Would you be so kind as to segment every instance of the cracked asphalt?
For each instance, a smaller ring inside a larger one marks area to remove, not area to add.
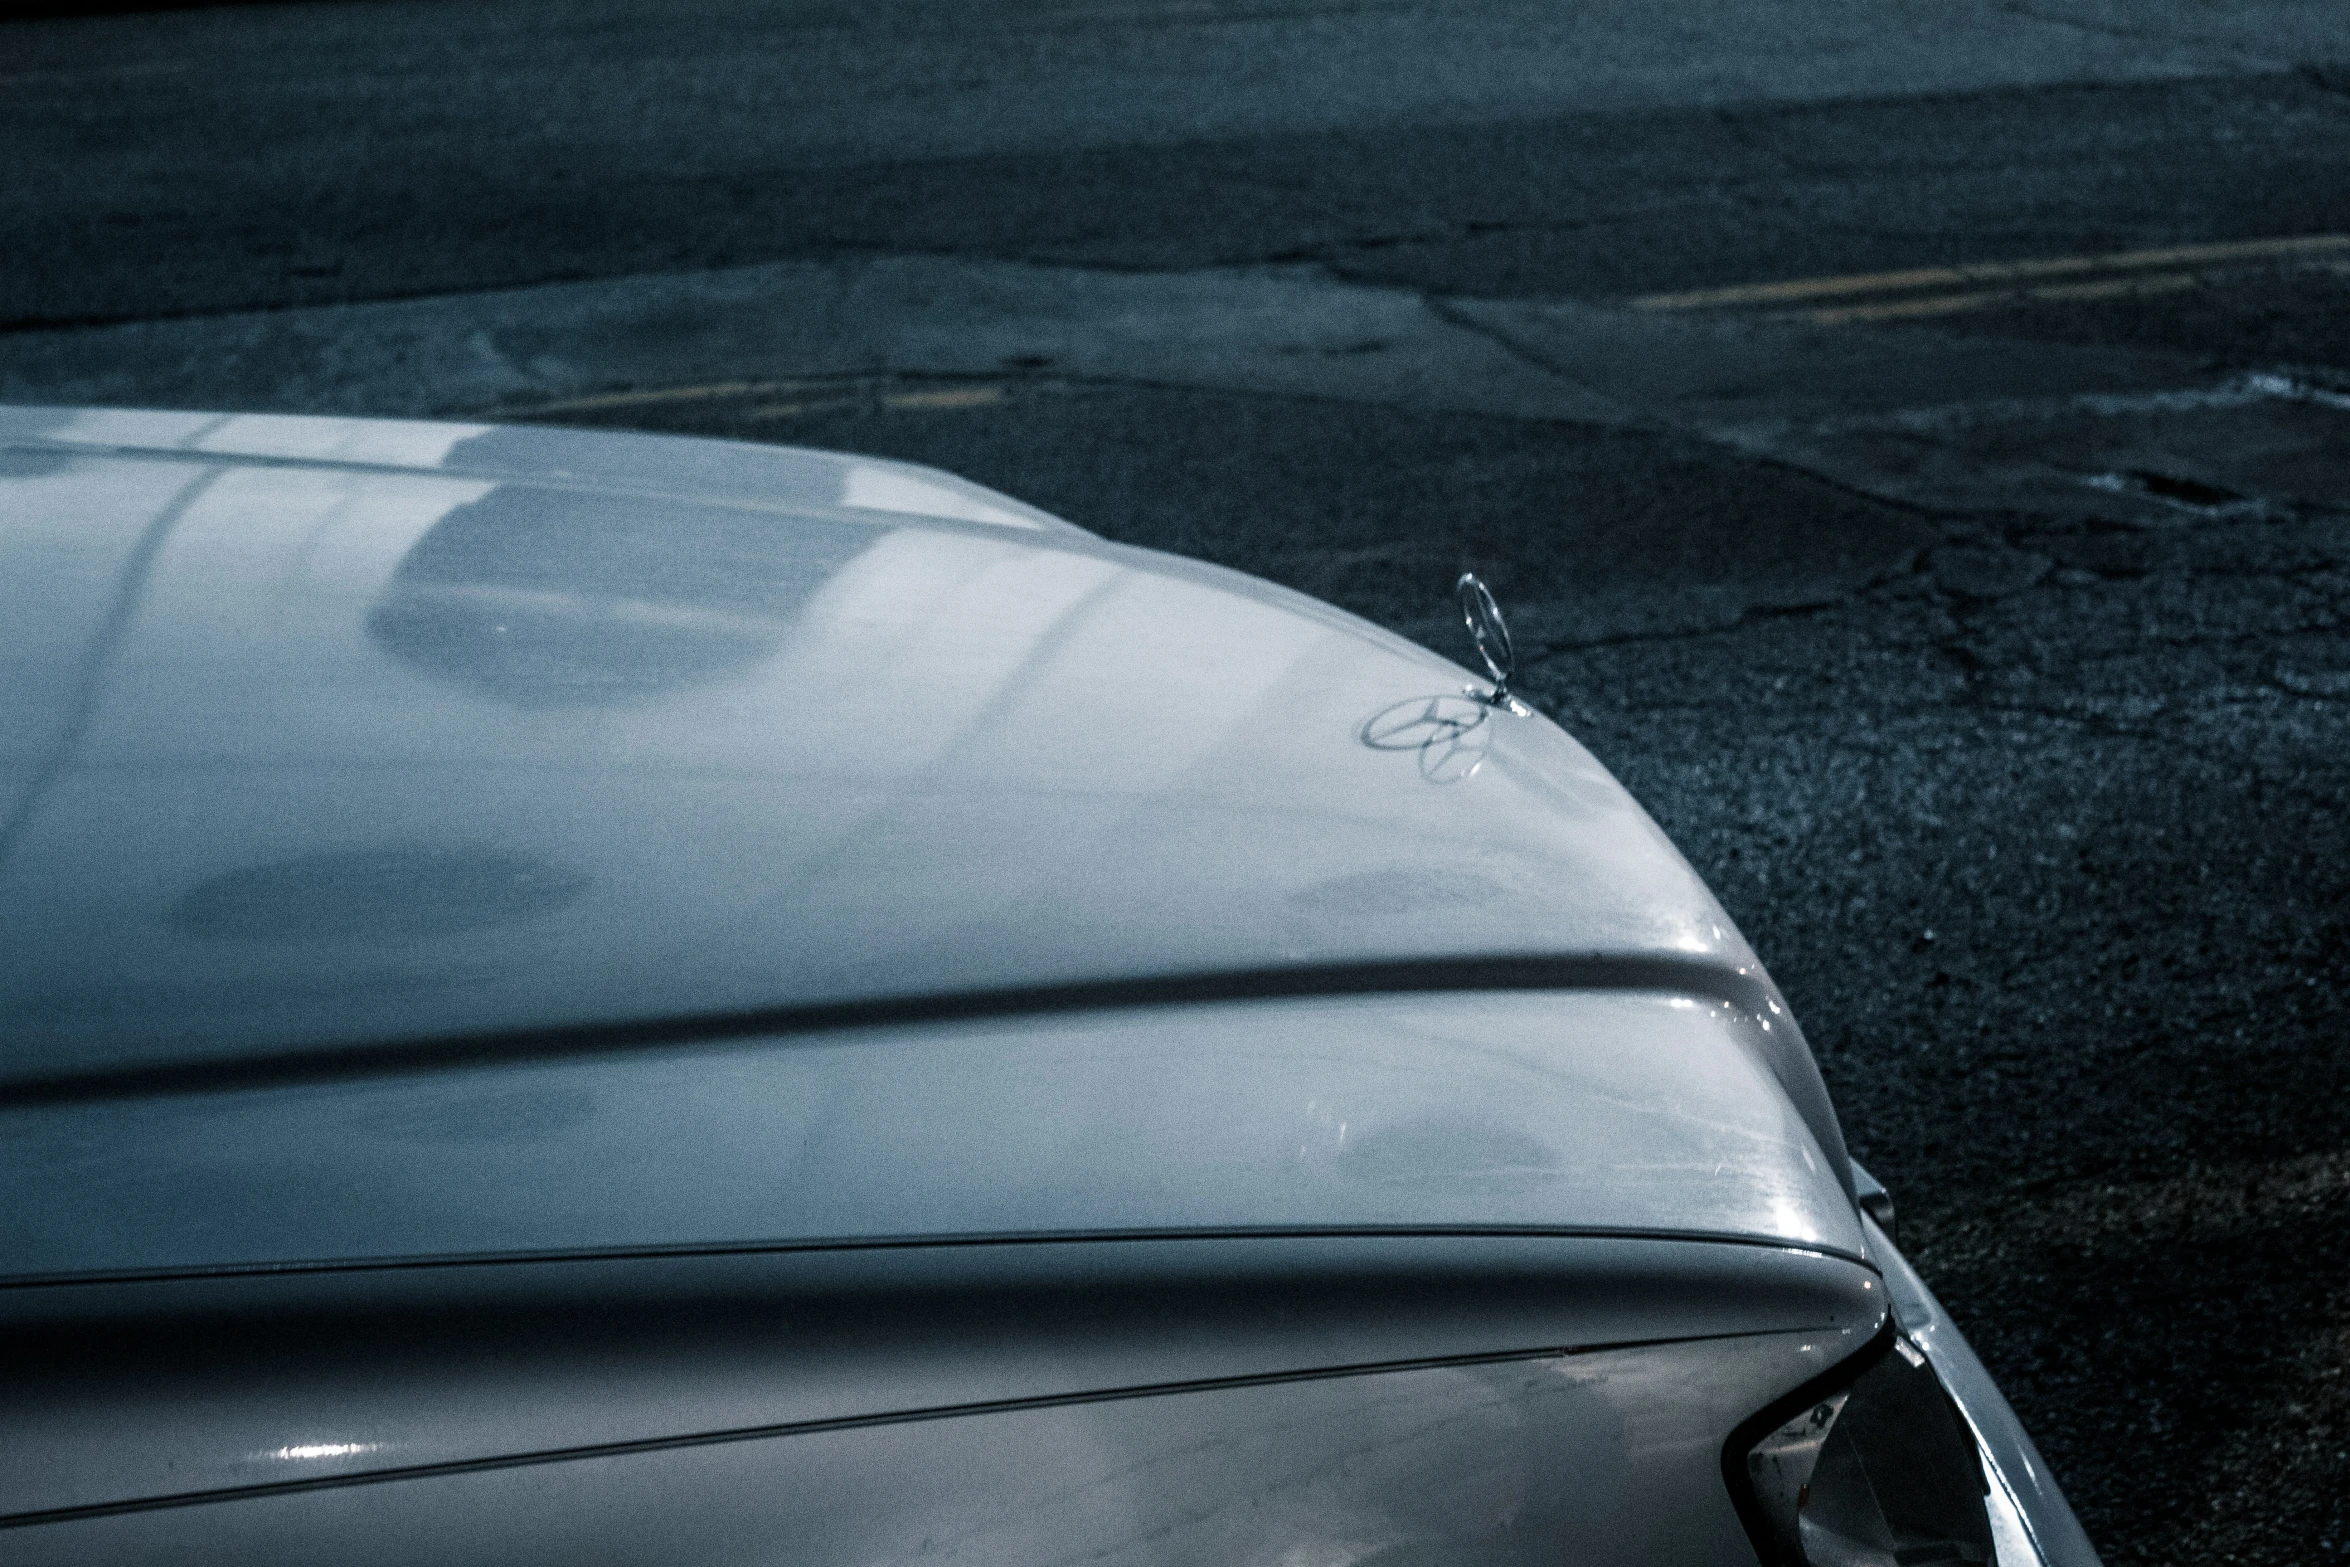
[[[1712,882],[1796,1004],[1861,1157],[1896,1192],[1903,1239],[2021,1410],[2109,1563],[2350,1561],[2350,440],[2350,160],[2350,14],[2329,3],[1774,4],[1054,3],[634,6],[503,2],[268,7],[9,24],[0,78],[10,238],[0,260],[0,397],[554,420],[871,450],[958,470],[1119,539],[1206,557],[1290,583],[1464,657],[1447,586],[1465,568],[1495,582],[1528,651],[1524,688],[1618,771]]]

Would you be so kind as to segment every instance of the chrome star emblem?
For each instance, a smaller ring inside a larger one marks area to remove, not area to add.
[[[1495,689],[1484,699],[1490,706],[1521,710],[1508,686],[1516,670],[1516,654],[1505,619],[1492,592],[1476,573],[1463,573],[1456,583],[1456,593],[1467,629],[1493,681]]]

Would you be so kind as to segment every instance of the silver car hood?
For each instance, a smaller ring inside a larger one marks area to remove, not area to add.
[[[2,1094],[22,1106],[253,1087],[278,1076],[797,1034],[964,1015],[1304,994],[1586,989],[1673,994],[1722,1011],[1806,1128],[1772,1155],[1762,1214],[1797,1184],[1843,1188],[1841,1142],[1808,1054],[1751,952],[1691,869],[1595,758],[1546,719],[1477,711],[1460,667],[1325,605],[1232,572],[1107,542],[931,470],[777,448],[493,427],[12,409],[0,425],[0,660],[11,699],[0,721]],[[1727,1226],[1820,1243],[1834,1226],[1808,1198],[1794,1219]]]
[[[56,1278],[373,1262],[1105,1237],[1372,1235],[1683,1236],[1863,1256],[1859,1225],[1830,1155],[1775,1081],[1772,1034],[1730,1004],[1659,994],[1518,991],[1291,998],[871,1027],[178,1093],[58,1101],[0,1109],[0,1276]]]

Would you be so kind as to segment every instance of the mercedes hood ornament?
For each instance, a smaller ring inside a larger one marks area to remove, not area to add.
[[[1490,588],[1474,572],[1461,574],[1456,584],[1456,593],[1467,629],[1495,685],[1490,694],[1480,696],[1488,705],[1519,713],[1526,711],[1508,687],[1516,671],[1516,656],[1507,623]]]

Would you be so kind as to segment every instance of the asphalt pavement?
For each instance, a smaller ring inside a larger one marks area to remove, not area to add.
[[[1447,588],[1468,567],[1500,588],[1531,663],[1525,687],[1625,778],[1723,896],[1804,1019],[1859,1154],[1896,1192],[1904,1240],[2022,1411],[2110,1563],[2350,1560],[2350,633],[2350,9],[2326,3],[1455,3],[569,4],[501,1],[201,9],[1,26],[1,398],[540,419],[856,448],[948,466],[1116,538],[1205,556],[1308,589],[1465,658]]]

